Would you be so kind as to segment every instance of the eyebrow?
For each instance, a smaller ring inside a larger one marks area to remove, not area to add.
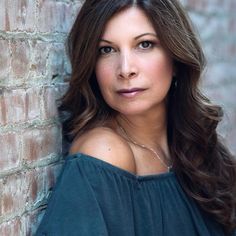
[[[139,35],[133,38],[136,40],[144,36],[149,35],[157,37],[158,36],[154,33],[146,33]],[[114,43],[110,41],[105,39],[101,39],[100,41],[102,41],[112,44]]]

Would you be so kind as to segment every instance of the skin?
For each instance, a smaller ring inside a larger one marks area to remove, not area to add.
[[[167,171],[167,167],[161,163],[159,159],[150,151],[132,143],[119,126],[122,126],[125,131],[131,139],[138,143],[143,144],[154,149],[165,163],[170,165],[169,150],[167,142],[166,105],[167,95],[170,88],[174,71],[172,59],[161,45],[157,35],[152,25],[142,10],[133,7],[120,12],[112,17],[107,23],[98,48],[100,54],[97,60],[95,71],[100,90],[106,103],[118,113],[114,120],[108,121],[106,127],[98,127],[86,132],[75,139],[70,149],[70,153],[75,153],[80,152],[102,160],[137,175],[143,175],[158,174]],[[125,89],[127,91],[119,91]]]
[[[156,113],[157,110],[161,110],[166,107],[165,100],[166,96],[171,84],[173,74],[172,61],[168,54],[161,46],[157,36],[153,27],[143,12],[137,8],[133,7],[120,13],[111,19],[107,24],[99,46],[100,56],[97,61],[96,72],[97,79],[100,89],[105,100],[113,109],[128,117],[146,116],[148,114]],[[138,94],[116,93],[121,89],[131,89],[134,88],[146,89]]]

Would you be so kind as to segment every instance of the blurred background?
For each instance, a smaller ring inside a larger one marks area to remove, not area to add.
[[[66,90],[70,72],[70,67],[65,53],[64,42],[75,17],[83,2],[79,0],[0,0],[0,7],[0,145],[1,149],[0,162],[0,235],[8,236],[15,235],[19,236],[28,235],[33,235],[42,216],[48,196],[61,168],[62,162],[62,143],[61,130],[56,107],[56,101]],[[236,0],[181,0],[183,4],[189,13],[196,27],[203,45],[208,61],[208,66],[201,84],[203,91],[215,102],[224,108],[225,116],[218,129],[232,153],[236,154],[236,49]]]
[[[220,124],[218,130],[233,154],[236,155],[236,13],[235,15],[236,7],[236,0],[183,0],[181,1],[188,11],[191,18],[198,32],[207,58],[208,64],[202,80],[202,89],[207,96],[210,97],[213,102],[222,106],[225,114],[223,120]]]

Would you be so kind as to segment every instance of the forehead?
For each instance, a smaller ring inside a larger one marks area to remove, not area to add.
[[[150,33],[155,33],[155,30],[152,24],[146,15],[144,11],[137,7],[131,7],[117,13],[110,19],[108,21],[104,29],[103,37],[118,37],[121,33],[124,34],[128,35],[133,34],[137,35],[149,32]]]

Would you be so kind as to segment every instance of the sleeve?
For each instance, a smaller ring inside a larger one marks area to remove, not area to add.
[[[70,160],[65,162],[64,166],[53,192],[49,200],[46,212],[36,233],[36,236],[76,236],[108,236],[105,222],[99,205],[94,192],[87,177],[79,167],[77,161]]]

